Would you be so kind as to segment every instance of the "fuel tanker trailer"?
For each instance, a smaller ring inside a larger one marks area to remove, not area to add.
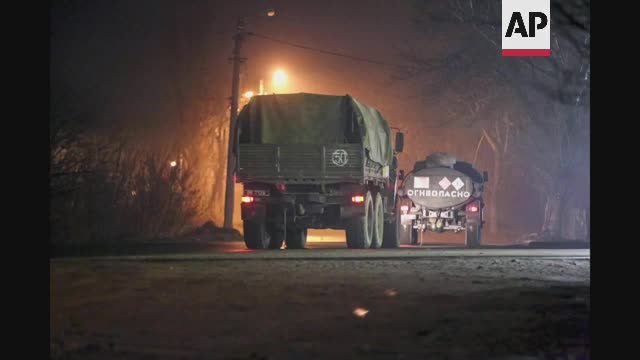
[[[398,227],[400,241],[404,243],[416,244],[421,243],[427,232],[465,232],[465,246],[470,247],[481,245],[481,233],[484,223],[483,210],[484,206],[483,195],[484,186],[488,179],[488,174],[485,170],[482,174],[467,162],[459,161],[451,154],[438,152],[430,155],[424,160],[416,162],[412,171],[406,175],[401,175],[403,181],[398,192],[400,209],[398,213],[401,226]]]

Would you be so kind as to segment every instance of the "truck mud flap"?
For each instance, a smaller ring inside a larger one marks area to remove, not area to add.
[[[340,210],[340,218],[344,219],[347,218],[351,218],[364,215],[364,207],[362,206],[342,206]]]
[[[266,216],[266,206],[259,204],[249,204],[247,205],[243,204],[241,208],[241,217],[243,221],[245,220],[264,219]]]

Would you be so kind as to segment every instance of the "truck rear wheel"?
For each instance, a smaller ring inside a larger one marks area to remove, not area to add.
[[[471,248],[480,246],[481,242],[481,230],[480,225],[474,222],[469,222],[466,224],[465,235],[465,246]]]
[[[374,228],[374,213],[373,200],[370,192],[367,190],[364,203],[364,215],[353,218],[346,224],[346,239],[348,248],[359,249],[365,249],[370,247],[371,245]]]
[[[266,249],[270,244],[270,240],[271,236],[267,230],[266,222],[264,220],[260,221],[250,220],[245,220],[243,223],[244,239],[245,245],[250,249]]]
[[[287,229],[287,235],[285,240],[287,249],[304,249],[306,245],[307,235],[307,229],[302,229],[292,226]]]
[[[383,243],[384,229],[384,210],[383,199],[380,193],[376,193],[374,203],[374,209],[373,216],[374,214],[373,227],[374,227],[372,237],[371,248],[375,249],[381,247]]]

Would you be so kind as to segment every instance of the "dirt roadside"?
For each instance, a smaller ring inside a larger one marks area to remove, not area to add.
[[[524,258],[501,258],[435,259],[398,260],[256,261],[162,262],[50,261],[50,338],[52,359],[437,359],[494,359],[537,358],[588,359],[590,260],[571,260]]]

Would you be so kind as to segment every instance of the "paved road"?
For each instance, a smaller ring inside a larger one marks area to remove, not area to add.
[[[215,260],[290,260],[356,259],[391,259],[445,257],[528,257],[553,258],[590,258],[590,249],[553,249],[545,248],[533,249],[525,246],[505,245],[488,245],[478,249],[467,249],[456,243],[442,244],[427,243],[415,246],[403,245],[398,249],[365,249],[361,250],[347,249],[342,232],[321,231],[309,233],[307,249],[297,250],[248,250],[242,242],[237,241],[221,242],[164,243],[142,244],[125,248],[121,247],[106,249],[95,249],[89,252],[78,251],[71,257],[76,258],[87,258],[98,257],[103,259],[138,260],[158,261],[173,260],[181,261],[194,260],[206,261]]]
[[[201,239],[187,239],[186,243],[140,244],[137,248],[120,244],[109,249],[112,256],[87,257],[86,248],[71,258],[55,258],[50,261],[50,359],[141,360],[153,358],[174,360],[187,359],[405,359],[508,359],[510,354],[542,354],[549,358],[558,358],[557,349],[569,349],[561,358],[588,358],[581,355],[588,351],[590,249],[532,249],[524,247],[484,247],[480,249],[464,249],[456,242],[443,245],[405,246],[399,249],[347,250],[341,233],[311,232],[307,250],[246,250],[243,242],[205,242]],[[104,249],[94,249],[95,255],[104,255]]]

